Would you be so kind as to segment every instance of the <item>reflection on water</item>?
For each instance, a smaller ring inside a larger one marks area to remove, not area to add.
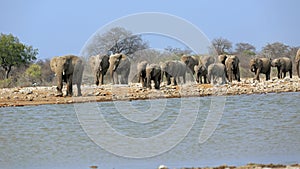
[[[187,137],[173,149],[161,155],[145,159],[129,159],[116,156],[105,151],[90,140],[84,132],[79,123],[73,105],[49,105],[1,108],[0,113],[0,169],[12,168],[16,169],[33,168],[49,168],[78,169],[88,168],[92,165],[96,165],[100,168],[137,168],[155,168],[161,164],[167,165],[171,168],[187,166],[211,166],[224,164],[235,165],[241,165],[249,162],[276,163],[299,163],[300,149],[300,102],[300,93],[286,93],[282,94],[251,95],[233,96],[227,97],[224,111],[221,121],[213,135],[203,144],[198,143],[199,135],[209,111],[210,103],[210,97],[196,98],[200,107],[197,120]],[[154,101],[164,102],[164,107],[157,106],[151,107],[151,102],[146,100],[142,101],[122,102],[129,105],[127,110],[136,109],[139,114],[148,110],[162,112],[157,114],[153,122],[141,123],[133,122],[123,116],[123,114],[118,112],[114,102],[97,103],[105,119],[110,122],[111,126],[119,132],[132,137],[149,137],[160,133],[172,125],[178,116],[181,99],[163,99]],[[161,138],[163,142],[172,138]],[[193,105],[194,98],[188,98]],[[121,109],[126,112],[126,107]]]

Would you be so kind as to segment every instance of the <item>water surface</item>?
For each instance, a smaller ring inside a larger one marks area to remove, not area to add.
[[[194,166],[212,166],[224,164],[233,165],[242,165],[250,162],[263,163],[281,163],[286,164],[299,163],[300,149],[300,93],[283,93],[279,94],[227,96],[226,102],[221,120],[212,136],[204,144],[199,144],[199,135],[209,112],[212,97],[193,98],[173,99],[141,100],[126,102],[108,102],[96,103],[104,117],[116,131],[131,137],[140,137],[147,138],[165,131],[175,122],[183,103],[194,104],[199,104],[199,111],[196,121],[188,135],[175,147],[169,151],[158,156],[144,159],[132,159],[117,156],[106,151],[93,142],[84,131],[80,125],[73,105],[48,105],[0,108],[0,168],[28,169],[43,168],[79,169],[88,168],[92,165],[96,165],[100,168],[109,168],[122,169],[126,168],[139,169],[147,169],[156,168],[161,164],[174,168]],[[145,123],[138,123],[124,117],[120,112],[131,113],[133,109],[140,113],[148,113],[159,112],[153,116],[145,116]],[[162,138],[162,143],[158,146],[164,147],[164,142],[171,141],[172,138]],[[153,101],[158,103],[164,106],[153,106]],[[117,109],[122,106],[122,110]]]

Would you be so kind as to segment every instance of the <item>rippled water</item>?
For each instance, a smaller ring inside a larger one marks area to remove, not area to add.
[[[174,148],[160,155],[143,159],[133,159],[118,156],[108,152],[92,141],[84,131],[79,122],[75,111],[77,106],[85,106],[86,103],[74,105],[49,105],[0,108],[0,168],[6,169],[10,168],[19,169],[43,168],[82,169],[94,165],[107,169],[111,168],[120,169],[128,168],[139,169],[146,169],[157,168],[161,163],[171,168],[189,166],[212,166],[224,164],[235,165],[241,165],[249,162],[266,163],[300,163],[300,101],[300,93],[283,93],[281,94],[251,95],[233,96],[226,97],[226,102],[221,120],[212,136],[205,143],[199,144],[199,136],[209,113],[212,97],[150,100],[124,102],[113,102],[93,103],[100,110],[97,114],[102,114],[106,121],[117,131],[127,136],[138,138],[147,138],[161,133],[174,124],[181,111],[187,114],[194,109],[200,109],[196,121],[188,135]],[[173,138],[162,137],[160,146],[163,149],[166,142],[170,142]],[[177,130],[180,135],[184,130]],[[135,119],[139,115],[143,118]],[[184,129],[187,126],[180,126]]]

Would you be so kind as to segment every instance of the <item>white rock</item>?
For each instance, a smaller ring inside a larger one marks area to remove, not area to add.
[[[157,168],[160,169],[168,169],[168,167],[164,165],[161,165]]]

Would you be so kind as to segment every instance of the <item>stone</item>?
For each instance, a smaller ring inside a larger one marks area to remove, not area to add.
[[[161,165],[157,168],[160,169],[168,169],[168,167],[164,165]]]

